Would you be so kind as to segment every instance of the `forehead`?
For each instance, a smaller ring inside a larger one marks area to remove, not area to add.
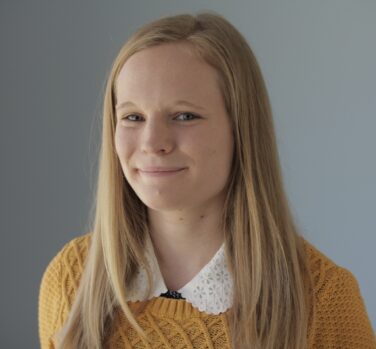
[[[197,55],[193,49],[192,44],[186,43],[169,43],[155,46],[139,51],[130,57],[124,64],[120,71],[115,83],[117,92],[117,100],[145,98],[151,101],[166,97],[174,97],[178,99],[185,98],[191,98],[209,102],[217,102],[220,94],[218,71]]]

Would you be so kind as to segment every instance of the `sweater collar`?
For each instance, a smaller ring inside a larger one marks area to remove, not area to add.
[[[196,308],[201,311],[212,314],[218,314],[224,312],[232,306],[233,288],[233,281],[227,263],[225,256],[225,246],[224,242],[212,258],[188,283],[178,290],[177,290],[187,302],[191,303]],[[168,291],[161,273],[152,242],[149,235],[147,233],[145,253],[145,256],[151,268],[154,287],[149,297],[146,296],[147,290],[147,277],[146,270],[141,266],[138,271],[133,283],[129,290],[127,300],[132,302],[139,301],[144,301],[160,295]]]

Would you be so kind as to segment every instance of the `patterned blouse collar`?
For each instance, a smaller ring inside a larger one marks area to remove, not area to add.
[[[201,311],[212,314],[218,314],[224,312],[232,306],[233,288],[233,281],[226,262],[225,253],[225,246],[224,242],[209,262],[185,285],[181,289],[177,290],[185,300]],[[145,297],[147,289],[147,277],[146,270],[142,267],[140,268],[128,295],[128,301],[143,301],[154,297],[158,297],[168,291],[161,273],[150,236],[147,235],[145,255],[151,267],[154,287],[149,298]]]

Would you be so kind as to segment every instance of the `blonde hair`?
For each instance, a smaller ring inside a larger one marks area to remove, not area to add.
[[[132,280],[139,265],[144,265],[150,271],[143,254],[144,238],[148,231],[146,208],[124,178],[114,146],[116,90],[116,79],[125,61],[136,52],[152,46],[167,43],[188,42],[197,55],[218,70],[225,105],[232,124],[235,147],[222,224],[225,235],[226,253],[234,281],[234,294],[233,305],[229,312],[229,320],[234,348],[278,348],[299,349],[306,348],[311,300],[308,296],[311,285],[303,238],[298,232],[292,217],[283,185],[270,104],[264,81],[257,60],[243,36],[224,17],[212,12],[204,12],[196,15],[182,14],[159,19],[142,27],[131,36],[117,55],[108,78],[104,96],[102,140],[96,198],[90,247],[78,290],[67,320],[59,334],[58,349],[84,348],[97,349],[101,347],[114,315],[115,308],[119,307],[130,323],[145,340],[146,336],[126,302],[127,288]],[[149,274],[149,292],[152,286]]]

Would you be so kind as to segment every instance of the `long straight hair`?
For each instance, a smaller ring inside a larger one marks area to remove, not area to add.
[[[115,149],[114,136],[116,125],[116,80],[124,62],[135,53],[153,46],[167,43],[188,42],[198,56],[216,69],[227,112],[231,120],[235,145],[231,172],[228,182],[222,225],[225,236],[226,256],[234,282],[234,294],[233,305],[228,313],[233,348],[292,349],[306,348],[311,304],[310,291],[312,282],[306,257],[303,238],[299,233],[293,219],[283,184],[270,103],[263,77],[255,56],[245,39],[234,26],[221,16],[213,12],[202,12],[196,15],[184,14],[161,18],[138,29],[123,46],[114,61],[106,85],[103,109],[103,124],[96,198],[93,208],[92,230],[89,249],[79,286],[66,322],[57,336],[58,348],[98,349],[102,347],[114,316],[115,308],[120,308],[128,321],[146,341],[148,337],[137,322],[136,317],[127,303],[127,290],[139,266],[143,265],[147,269],[149,277],[149,292],[152,288],[150,270],[143,253],[146,235],[148,231],[146,206],[141,202],[124,177]]]

